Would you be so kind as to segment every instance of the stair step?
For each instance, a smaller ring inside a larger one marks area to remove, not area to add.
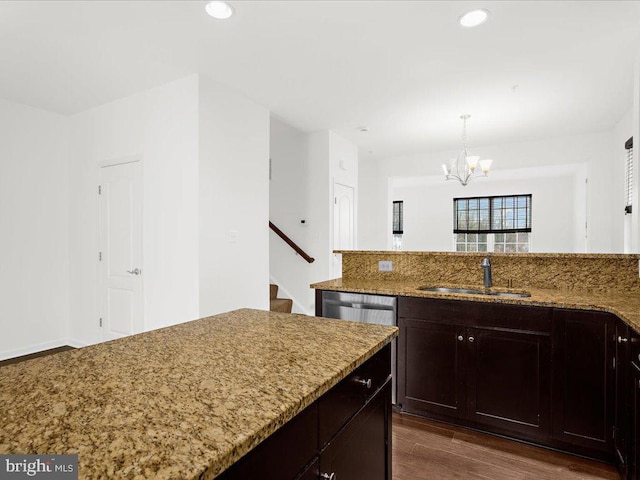
[[[274,284],[270,284],[270,300],[276,299],[277,297],[278,290],[278,286]]]
[[[270,300],[270,311],[276,312],[291,313],[292,311],[292,299],[286,299],[276,298]]]

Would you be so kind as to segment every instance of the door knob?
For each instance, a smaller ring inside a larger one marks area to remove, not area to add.
[[[319,476],[324,480],[336,480],[336,476],[334,472],[330,473],[332,474],[323,473]]]
[[[134,275],[139,275],[141,274],[141,270],[137,268],[133,269],[135,270],[127,270],[127,273]]]
[[[464,338],[462,335],[458,335],[457,340],[461,342],[465,339]]]
[[[624,337],[618,336],[618,343],[627,343],[628,341],[628,339]]]
[[[474,338],[473,336],[470,336],[468,339],[469,342],[472,343],[473,343],[475,339]]]

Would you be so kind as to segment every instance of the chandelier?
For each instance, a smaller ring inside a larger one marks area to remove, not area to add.
[[[472,180],[478,177],[487,177],[492,161],[491,159],[486,159],[480,160],[480,156],[469,156],[466,143],[467,139],[466,134],[466,121],[471,116],[466,114],[459,117],[463,120],[462,149],[456,160],[452,159],[449,165],[443,164],[442,166],[446,180],[458,180],[464,187]]]

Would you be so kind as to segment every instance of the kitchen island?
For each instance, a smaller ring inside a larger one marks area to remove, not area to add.
[[[3,367],[0,377],[0,453],[31,454],[79,454],[79,478],[215,478],[310,406],[384,347],[398,333],[395,328],[243,309],[93,346]]]

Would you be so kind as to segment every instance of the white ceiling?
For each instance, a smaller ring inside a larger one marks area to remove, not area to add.
[[[365,159],[453,148],[460,144],[461,114],[469,112],[469,144],[473,146],[611,129],[633,103],[633,61],[640,43],[640,1],[351,1],[232,1],[237,14],[226,22],[205,16],[204,1],[0,1],[0,97],[64,114],[72,114],[198,71],[240,92],[269,108],[275,116],[304,131],[331,129],[358,144]],[[479,6],[492,12],[487,23],[474,29],[462,29],[456,22],[460,14]],[[359,133],[358,126],[367,126],[369,133]]]

